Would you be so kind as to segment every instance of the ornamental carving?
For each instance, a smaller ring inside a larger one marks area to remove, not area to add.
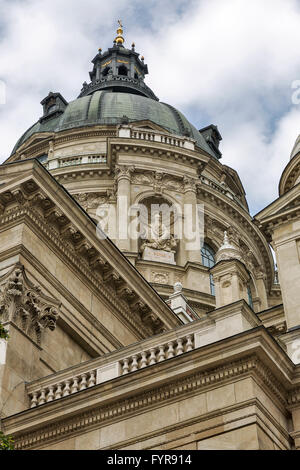
[[[153,186],[153,190],[155,194],[161,194],[163,190],[163,185],[164,173],[160,172],[155,172],[154,177]]]
[[[43,294],[41,288],[33,284],[27,277],[23,266],[19,262],[11,271],[0,278],[0,316],[1,322],[12,322],[17,326],[28,336],[39,345],[41,345],[43,334],[46,329],[53,331],[60,313],[60,303],[54,299],[50,298]]]
[[[196,185],[197,181],[193,178],[185,176],[183,179],[184,187],[184,191],[191,191],[196,192]]]
[[[130,180],[133,172],[134,174],[135,168],[134,166],[119,165],[116,165],[115,168],[116,179],[118,180],[122,178],[126,178]]]
[[[148,228],[147,232],[147,236],[141,246],[141,250],[143,253],[146,247],[151,248],[155,250],[162,250],[168,252],[175,251],[177,250],[178,240],[174,238],[170,231],[163,222],[162,219],[161,214],[158,213],[154,215],[154,220]]]
[[[135,184],[147,185],[151,185],[152,183],[152,179],[150,175],[139,174],[135,174],[132,179],[132,183]]]
[[[170,284],[169,281],[169,273],[158,272],[152,271],[151,274],[151,282],[161,284]]]
[[[101,205],[106,204],[108,201],[108,197],[102,194],[98,193],[79,193],[81,194],[77,194],[73,195],[73,196],[77,202],[81,205],[84,210],[96,209]]]
[[[180,180],[173,177],[167,176],[162,172],[156,171],[158,172],[149,172],[146,174],[138,173],[133,175],[132,180],[131,180],[133,184],[142,185],[146,185],[152,187],[155,194],[162,194],[165,189],[173,191],[183,192],[184,186]]]

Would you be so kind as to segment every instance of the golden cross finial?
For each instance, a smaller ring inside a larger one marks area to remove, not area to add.
[[[116,44],[120,45],[124,45],[123,44],[125,41],[122,35],[123,33],[123,25],[121,20],[118,20],[119,28],[118,27],[117,32],[118,36],[115,38]]]

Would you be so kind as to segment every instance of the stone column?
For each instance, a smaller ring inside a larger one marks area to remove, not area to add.
[[[275,252],[278,268],[279,281],[281,289],[285,315],[287,326],[287,333],[281,336],[280,340],[285,344],[288,355],[295,364],[300,364],[300,317],[299,313],[300,297],[300,291],[299,287],[300,283],[300,244],[299,240],[300,236],[300,220],[292,220],[278,225],[273,229],[272,238],[272,246]]]
[[[300,283],[300,265],[299,261],[300,257],[300,246],[299,241],[295,240],[300,236],[300,223],[297,231],[293,230],[296,223],[287,224],[279,230],[274,231],[272,244],[276,255],[278,270],[279,280],[281,288],[284,307],[287,324],[288,329],[294,328],[300,326],[300,317],[299,313],[300,297],[300,291],[299,287]]]
[[[117,196],[117,244],[120,250],[125,252],[129,252],[131,243],[129,233],[129,216],[128,211],[131,204],[131,175],[135,168],[128,166],[120,165],[116,167]]]
[[[183,212],[183,243],[184,251],[182,254],[182,260],[184,265],[187,262],[197,262],[201,263],[201,252],[200,229],[205,227],[198,224],[199,220],[197,209],[196,180],[188,177],[184,177],[184,189]]]

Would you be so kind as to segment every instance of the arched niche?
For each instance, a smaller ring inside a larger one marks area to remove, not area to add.
[[[180,238],[180,231],[178,228],[178,224],[180,224],[182,219],[181,214],[181,207],[178,203],[174,204],[169,198],[159,195],[149,194],[138,199],[134,206],[134,211],[138,217],[140,223],[138,231],[141,235],[136,241],[136,250],[141,255],[144,245],[153,242],[153,227],[159,215],[161,227],[162,240],[165,232],[171,236],[165,238],[167,241],[167,245],[170,245],[172,240],[177,240]],[[171,249],[170,246],[164,248],[162,241],[162,251]],[[180,241],[177,241],[176,250],[174,246],[174,251],[177,251]]]

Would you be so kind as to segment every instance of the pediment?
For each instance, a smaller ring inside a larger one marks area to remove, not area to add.
[[[149,120],[144,120],[142,121],[136,121],[132,123],[133,127],[136,127],[140,129],[151,130],[158,131],[158,132],[170,134],[171,133],[164,128],[160,126]]]
[[[42,143],[53,136],[53,132],[44,132],[42,133],[36,133],[34,134],[25,141],[20,147],[17,152],[19,155],[23,153],[28,147],[32,147],[33,145],[37,145]]]
[[[300,184],[293,188],[288,192],[276,200],[260,212],[255,215],[254,219],[263,224],[267,222],[274,221],[278,218],[281,218],[295,212],[296,211],[300,210]]]

